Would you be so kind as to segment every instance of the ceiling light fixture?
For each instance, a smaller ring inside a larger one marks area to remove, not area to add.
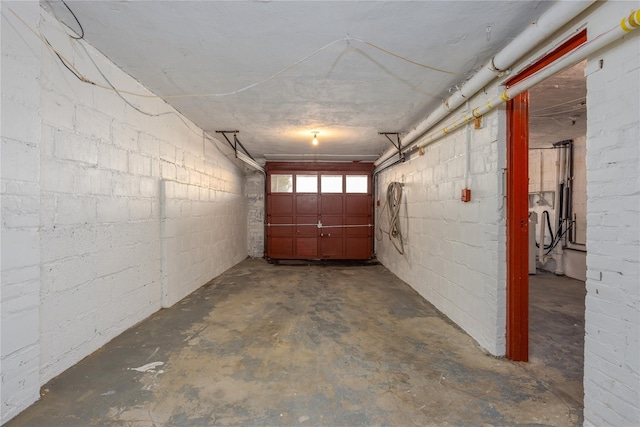
[[[319,131],[312,131],[313,137],[312,144],[314,145],[318,145],[318,140],[317,136],[319,133]]]

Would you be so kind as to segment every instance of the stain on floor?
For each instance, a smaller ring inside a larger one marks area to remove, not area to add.
[[[45,385],[42,399],[13,420],[7,426],[259,426],[365,426],[572,425],[581,424],[581,405],[562,397],[520,364],[486,355],[475,345],[473,340],[383,266],[273,265],[259,259],[247,259],[169,309],[163,309]]]

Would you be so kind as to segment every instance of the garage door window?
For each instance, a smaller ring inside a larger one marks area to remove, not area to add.
[[[276,193],[291,193],[293,190],[293,175],[281,175],[271,174],[271,192]]]
[[[296,175],[296,193],[318,193],[318,184],[317,175]]]
[[[368,176],[364,175],[346,175],[346,193],[368,193]]]
[[[321,175],[321,193],[343,193],[343,175]]]

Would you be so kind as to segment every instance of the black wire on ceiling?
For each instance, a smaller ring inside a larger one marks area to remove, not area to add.
[[[84,29],[76,15],[73,11],[64,0],[61,0],[61,1],[74,18],[80,29],[80,33],[79,36],[68,35],[72,38],[76,40],[80,40],[83,39],[85,34]]]
[[[79,80],[83,82],[88,82],[84,79],[77,73],[68,65],[66,60],[56,51],[55,51],[50,43],[47,38],[43,36],[44,40],[49,46],[57,57],[67,70],[68,70]],[[74,36],[69,36],[72,37]]]

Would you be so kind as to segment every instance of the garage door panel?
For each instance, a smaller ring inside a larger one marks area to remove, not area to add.
[[[342,216],[333,216],[323,215],[322,222],[323,227],[320,232],[325,235],[338,236],[344,234],[344,226],[343,228],[344,222]]]
[[[370,257],[371,255],[370,241],[371,241],[370,237],[362,237],[356,238],[348,237],[345,239],[346,243],[346,258],[351,259],[365,259]]]
[[[342,237],[323,237],[321,241],[322,251],[322,258],[343,258],[344,254],[343,247],[344,241]]]
[[[271,237],[269,240],[269,248],[270,256],[275,258],[278,257],[288,258],[292,256],[294,252],[293,249],[293,237]]]
[[[269,214],[274,215],[289,215],[293,214],[293,196],[288,194],[278,195],[273,195],[273,194],[269,196]]]
[[[281,217],[272,217],[268,218],[269,227],[268,228],[268,235],[273,236],[293,236],[293,226],[283,225],[278,224],[291,224],[292,217],[288,216]]]
[[[299,236],[296,240],[296,255],[302,257],[317,258],[318,256],[318,244],[317,237],[306,237],[300,238]]]
[[[267,162],[266,168],[268,177],[287,176],[288,182],[296,184],[291,187],[272,187],[268,195],[267,212],[267,221],[276,226],[267,228],[267,257],[285,259],[369,259],[373,254],[373,229],[370,225],[373,221],[373,201],[371,183],[372,164],[352,163],[323,163],[303,162],[299,163]],[[318,185],[305,185],[305,179],[312,181]],[[292,224],[277,227],[277,223],[284,224]]]
[[[321,204],[321,212],[324,216],[324,214],[343,214],[343,194],[337,195],[322,195]]]
[[[298,237],[303,236],[311,236],[316,237],[318,228],[317,227],[317,216],[316,215],[312,216],[297,216],[295,219],[296,224],[300,224],[295,226],[295,232]]]
[[[371,198],[367,195],[349,195],[346,199],[346,214],[369,214],[371,209]]]
[[[371,217],[365,216],[347,216],[347,223],[353,227],[345,227],[345,234],[348,236],[352,236],[365,237],[371,235],[371,228],[369,222]]]
[[[318,195],[302,195],[298,194],[296,197],[296,214],[308,215],[309,214],[317,215],[318,205]]]

